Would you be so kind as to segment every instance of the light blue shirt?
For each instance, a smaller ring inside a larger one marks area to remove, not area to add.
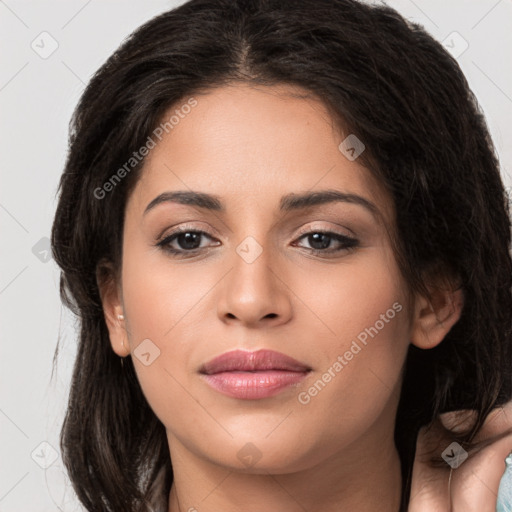
[[[512,452],[506,457],[505,461],[506,467],[505,472],[501,478],[498,493],[496,512],[512,512]]]

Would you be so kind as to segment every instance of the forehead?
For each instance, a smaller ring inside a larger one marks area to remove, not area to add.
[[[390,199],[370,171],[356,160],[349,160],[339,148],[340,143],[349,135],[341,131],[322,102],[303,89],[286,85],[268,87],[238,84],[220,87],[194,96],[195,104],[192,108],[184,108],[189,97],[171,107],[163,117],[162,124],[173,117],[173,124],[168,126],[146,158],[141,176],[130,199],[131,205],[141,213],[155,197],[165,191],[182,190],[203,191],[221,198],[227,207],[240,212],[243,208],[280,209],[283,195],[330,189],[363,196],[380,205],[382,213],[391,209]]]

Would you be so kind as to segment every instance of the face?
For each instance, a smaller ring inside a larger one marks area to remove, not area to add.
[[[194,97],[197,102],[191,109],[174,106],[167,119],[177,108],[183,115],[150,151],[142,173],[126,205],[121,279],[117,307],[126,319],[118,330],[111,329],[112,348],[122,356],[121,337],[128,345],[142,390],[156,415],[166,427],[171,454],[185,452],[215,464],[244,471],[285,473],[307,468],[340,454],[353,458],[391,439],[402,368],[411,334],[411,320],[405,283],[399,272],[387,232],[394,226],[393,204],[381,186],[351,153],[338,149],[348,134],[340,134],[320,100],[299,98],[289,86],[253,88],[247,85],[230,85]],[[179,191],[189,194],[188,204],[171,195]],[[212,196],[200,203],[191,192]],[[312,194],[319,201],[293,201]]]

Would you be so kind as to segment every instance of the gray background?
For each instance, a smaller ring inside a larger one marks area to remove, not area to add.
[[[66,157],[68,121],[84,87],[95,71],[131,31],[153,16],[184,2],[176,1],[69,0],[60,2],[0,0],[0,39],[1,57],[0,78],[0,174],[0,231],[2,235],[0,269],[1,344],[0,352],[0,512],[65,511],[83,510],[75,499],[58,453],[58,439],[65,408],[76,343],[73,316],[61,306],[58,290],[58,270],[47,249],[52,219],[56,205],[56,190]],[[410,19],[421,23],[437,39],[459,53],[458,60],[485,112],[501,161],[506,186],[511,190],[512,150],[511,138],[512,92],[512,0],[441,1],[427,0],[389,0],[388,4]],[[57,369],[52,378],[52,359],[59,336],[61,347]],[[57,44],[57,49],[50,55],[46,54]]]

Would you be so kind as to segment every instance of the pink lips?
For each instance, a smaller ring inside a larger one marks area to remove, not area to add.
[[[302,381],[311,369],[311,368],[286,355],[270,350],[261,350],[253,352],[240,350],[235,350],[223,354],[204,364],[200,371],[205,381],[214,389],[226,395],[240,399],[259,399],[273,396],[290,386],[296,385]]]

